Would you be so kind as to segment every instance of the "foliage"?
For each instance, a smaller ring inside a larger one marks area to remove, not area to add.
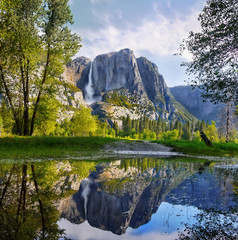
[[[238,4],[237,0],[208,0],[207,3],[199,17],[199,19],[201,26],[201,32],[195,33],[191,31],[188,38],[184,42],[181,47],[182,52],[186,49],[191,53],[193,57],[191,62],[182,64],[187,67],[187,74],[196,74],[196,78],[191,81],[192,86],[197,86],[203,90],[203,97],[211,99],[211,101],[228,103],[233,102],[238,102],[238,82],[237,80],[238,76],[237,59],[238,43],[237,32]]]
[[[218,142],[219,140],[218,135],[218,131],[216,127],[216,125],[214,121],[211,121],[211,125],[209,125],[206,129],[205,133],[209,139],[213,142]]]
[[[73,23],[71,13],[68,4],[68,0],[16,0],[2,0],[0,4],[0,82],[1,92],[3,92],[3,96],[7,103],[7,107],[15,122],[16,134],[32,135],[34,130],[36,116],[39,109],[39,104],[43,95],[46,94],[46,89],[50,88],[54,85],[54,81],[59,78],[63,71],[63,67],[78,50],[80,47],[80,39],[76,34],[72,34],[67,25]],[[34,107],[30,115],[29,111],[29,106]],[[31,99],[32,94],[37,97]]]
[[[93,134],[97,129],[97,121],[96,117],[91,115],[91,109],[83,106],[81,106],[81,108],[75,112],[73,117],[71,120],[71,127],[73,136],[88,136],[89,134]]]
[[[162,139],[165,140],[178,140],[179,138],[179,130],[175,129],[171,131],[167,131],[162,134]]]
[[[194,134],[194,140],[197,141],[201,141],[202,139],[199,131],[196,131]]]
[[[121,107],[125,106],[127,108],[131,108],[132,106],[132,105],[129,101],[129,100],[126,96],[122,95],[120,95],[116,92],[112,92],[109,96],[109,94],[106,95],[105,100],[105,101],[116,105],[117,106],[123,106]]]
[[[77,189],[72,190],[74,184],[78,185],[82,179],[88,176],[90,172],[95,169],[96,162],[89,161],[52,161],[46,161],[18,164],[1,164],[0,173],[1,185],[0,214],[1,222],[0,231],[1,239],[14,239],[18,240],[27,239],[49,239],[56,240],[61,238],[64,234],[64,230],[59,227],[57,222],[60,220],[60,212],[55,203],[71,195],[77,191]]]
[[[2,121],[2,126],[1,124],[2,128],[1,128],[2,130],[2,136],[9,134],[12,134],[14,131],[14,120],[11,113],[7,107],[5,101],[2,101],[0,109],[0,114]]]
[[[59,108],[60,104],[59,103],[54,97],[44,96],[39,104],[38,108],[38,112],[37,114],[35,123],[36,125],[35,135],[49,135],[54,133],[56,129],[56,125],[57,121]]]

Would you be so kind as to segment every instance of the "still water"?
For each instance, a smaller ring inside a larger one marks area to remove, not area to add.
[[[155,158],[129,159],[102,162],[69,160],[13,163],[15,162],[0,162],[0,239],[70,239],[75,240],[112,239],[147,239],[152,240],[165,239],[238,239],[238,175],[237,162],[222,163],[204,159],[196,159],[180,157],[160,159]]]

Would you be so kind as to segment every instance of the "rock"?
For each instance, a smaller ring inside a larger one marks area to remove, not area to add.
[[[92,104],[93,113],[101,118],[108,118],[112,120],[118,120],[128,115],[133,119],[137,119],[146,116],[150,119],[157,120],[160,116],[166,120],[174,120],[178,119],[184,122],[195,119],[186,109],[175,100],[165,82],[163,76],[159,74],[157,66],[155,64],[143,57],[136,59],[132,50],[128,49],[123,49],[118,52],[115,52],[99,55],[92,62],[88,59],[84,57],[77,58],[71,63],[67,65],[67,70],[64,74],[65,78],[64,81],[70,82],[74,82],[76,86],[82,89],[84,97],[87,96],[86,87],[89,82],[89,74],[91,63],[92,65],[91,77],[92,85],[90,92],[90,100],[92,96],[95,102],[100,102]]]
[[[88,82],[88,78],[91,62],[91,60],[85,57],[79,57],[75,59],[72,62],[68,63],[63,74],[62,75],[63,81],[70,83],[72,85],[76,86],[84,91],[84,89],[86,85]]]
[[[103,91],[108,91],[116,89],[125,88],[129,90],[130,92],[144,90],[142,84],[140,74],[138,68],[136,59],[132,51],[128,49],[124,49],[120,51],[97,56],[93,62],[93,68],[92,75],[93,83],[95,91],[95,95],[99,95]]]

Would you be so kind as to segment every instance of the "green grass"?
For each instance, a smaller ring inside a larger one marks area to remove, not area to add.
[[[210,147],[206,146],[204,142],[192,141],[181,140],[177,141],[163,140],[159,140],[161,141],[152,141],[155,142],[160,143],[169,146],[173,147],[175,151],[184,153],[185,154],[193,155],[214,156],[238,156],[238,144],[230,142],[231,143],[215,143]]]
[[[7,137],[9,138],[0,138],[0,159],[4,159],[9,158],[13,159],[32,158],[60,158],[70,156],[79,156],[80,158],[80,153],[85,155],[89,155],[93,152],[97,151],[105,144],[110,143],[115,141],[117,139],[98,137],[11,137],[13,138]]]

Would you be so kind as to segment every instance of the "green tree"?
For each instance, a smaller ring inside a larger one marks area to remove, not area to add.
[[[216,142],[220,141],[219,140],[218,134],[218,130],[217,130],[215,121],[211,121],[211,125],[208,126],[205,132],[205,133],[210,140]]]
[[[3,125],[1,113],[0,116],[0,138],[2,135],[2,125]]]
[[[113,128],[115,131],[117,137],[119,134],[119,127],[117,121],[114,121],[113,124]]]
[[[199,20],[201,25],[201,31],[197,33],[190,32],[188,39],[184,40],[184,44],[182,44],[182,52],[185,48],[191,53],[193,57],[191,62],[182,64],[187,67],[187,74],[195,74],[195,79],[191,81],[192,85],[203,89],[203,97],[211,99],[211,101],[229,103],[234,102],[238,102],[238,64],[237,60],[238,42],[237,31],[238,25],[237,21],[238,17],[238,4],[237,0],[208,0],[207,3],[202,12],[199,16]]]
[[[238,25],[237,21],[238,17],[238,11],[237,13],[238,4],[237,0],[208,0],[208,1],[199,17],[199,19],[201,26],[201,31],[198,33],[190,32],[189,36],[181,46],[181,52],[187,49],[192,54],[193,58],[191,62],[181,64],[186,67],[187,74],[195,74],[195,78],[191,79],[191,84],[194,88],[196,86],[202,89],[202,96],[205,98],[209,98],[213,103],[222,102],[227,105],[226,142],[228,142],[229,130],[230,126],[229,125],[230,105],[235,102],[237,105],[238,101],[238,60],[237,56],[238,46],[238,35],[237,33]]]
[[[201,139],[200,131],[196,131],[193,135],[193,139],[196,141],[201,141],[202,137]]]
[[[136,139],[136,135],[137,133],[134,127],[131,131],[131,137],[132,139]]]
[[[125,130],[125,135],[128,136],[129,136],[132,128],[132,123],[129,115],[127,115],[127,116],[124,123],[123,128],[124,132]]]
[[[51,97],[46,95],[44,96],[43,96],[41,101],[39,104],[38,108],[38,112],[35,123],[36,127],[35,134],[40,135],[48,135],[53,134],[56,128],[57,121],[59,108],[59,103],[52,95]]]
[[[14,120],[11,113],[7,107],[5,101],[2,101],[0,109],[0,113],[2,120],[2,133],[9,134],[11,134],[13,130],[14,126]]]
[[[198,130],[202,131],[205,131],[206,129],[206,124],[204,119],[203,119],[200,125],[200,129]]]
[[[32,135],[34,130],[35,123],[41,97],[45,94],[45,88],[49,87],[55,79],[59,78],[63,71],[63,67],[78,50],[80,46],[80,40],[78,36],[70,32],[67,25],[73,23],[71,13],[68,4],[68,0],[1,0],[0,5],[0,84],[3,95],[12,114],[15,122],[17,134]],[[32,116],[29,115],[29,106],[33,106]],[[36,97],[34,102],[30,97],[33,91]]]
[[[184,132],[183,137],[183,138],[187,140],[192,140],[191,125],[192,124],[188,121],[184,126],[184,129],[183,134]]]
[[[179,138],[179,130],[175,129],[171,131],[167,131],[163,133],[162,138],[165,140],[178,140]]]
[[[83,106],[81,106],[81,108],[79,110],[75,111],[74,115],[71,121],[71,128],[73,136],[87,136],[90,134],[88,133],[92,133],[96,132],[97,128],[97,121],[96,117],[91,115],[91,109]]]

